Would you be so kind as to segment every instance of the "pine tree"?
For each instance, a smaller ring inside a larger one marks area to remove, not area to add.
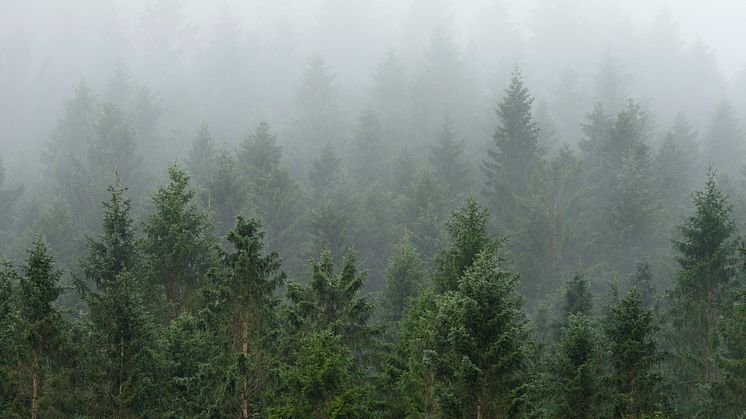
[[[350,348],[342,343],[342,337],[327,329],[322,329],[300,339],[291,363],[279,369],[280,380],[283,384],[278,401],[269,411],[269,418],[316,418],[369,417],[374,413],[369,409],[372,403],[369,386],[363,383]]]
[[[21,346],[22,357],[20,362],[24,384],[23,387],[24,397],[29,403],[26,414],[33,419],[46,415],[44,394],[51,356],[59,347],[64,332],[65,322],[54,303],[62,292],[58,282],[63,272],[55,269],[54,259],[49,253],[47,246],[41,237],[37,235],[27,252],[27,258],[21,269],[22,273],[19,278],[17,301],[21,331]]]
[[[655,337],[657,330],[653,311],[645,306],[641,289],[634,287],[617,302],[609,307],[605,318],[603,330],[609,345],[610,358],[613,369],[610,379],[613,391],[612,398],[614,417],[652,417],[661,411],[661,402],[662,378],[659,371],[659,364],[662,358],[658,350]]]
[[[9,261],[0,260],[0,351],[3,355],[0,359],[0,416],[7,417],[22,416],[20,412],[25,411],[19,392],[19,383],[16,371],[21,354],[19,345],[21,339],[16,326],[18,322],[18,314],[16,306],[16,286],[18,282],[18,273]]]
[[[157,378],[159,374],[158,358],[154,355],[156,333],[154,320],[145,303],[144,283],[140,273],[141,254],[135,242],[130,200],[126,195],[127,191],[117,175],[114,185],[109,187],[110,201],[103,203],[104,213],[102,233],[96,238],[87,238],[88,253],[82,264],[86,280],[94,285],[95,289],[90,289],[79,280],[77,286],[90,311],[90,321],[88,333],[88,370],[83,373],[88,380],[83,382],[93,390],[88,411],[95,415],[120,415],[124,417],[142,416],[157,411],[159,394]]]
[[[319,155],[312,160],[311,167],[308,174],[310,184],[313,190],[315,199],[318,200],[327,192],[335,189],[341,179],[341,161],[330,142],[326,142],[322,147]]]
[[[500,417],[521,415],[525,407],[522,400],[525,395],[527,356],[525,341],[526,320],[521,308],[521,301],[515,289],[518,276],[503,269],[494,253],[481,251],[474,262],[459,279],[457,288],[436,296],[434,311],[429,321],[433,322],[432,335],[425,338],[426,346],[420,356],[425,364],[433,373],[434,382],[433,395],[441,415],[452,417]]]
[[[717,170],[734,178],[740,175],[742,171],[744,162],[741,157],[744,150],[744,134],[739,121],[733,108],[728,100],[723,100],[717,107],[711,117],[708,127],[708,131],[705,140],[707,154],[710,162]]]
[[[696,212],[687,218],[679,228],[680,238],[673,243],[678,253],[677,259],[680,269],[669,295],[671,306],[668,314],[672,325],[674,346],[672,364],[679,404],[684,412],[691,412],[696,402],[702,398],[696,383],[708,386],[719,381],[721,377],[716,367],[716,358],[718,347],[716,332],[722,317],[722,306],[735,280],[736,268],[735,262],[737,246],[735,223],[731,218],[732,207],[727,198],[716,185],[714,172],[710,171],[704,189],[693,194],[693,200]]]
[[[176,166],[170,166],[168,170],[169,184],[161,187],[152,195],[153,209],[144,226],[145,239],[144,250],[149,262],[154,281],[164,287],[168,301],[174,305],[177,312],[189,307],[196,286],[203,280],[214,261],[214,248],[207,214],[198,209],[194,201],[195,192],[189,186],[190,178],[184,171]]]
[[[302,81],[296,93],[296,101],[300,114],[296,121],[297,135],[302,139],[303,143],[308,145],[321,144],[328,142],[335,146],[339,146],[343,136],[343,129],[340,123],[341,119],[339,106],[338,89],[334,80],[334,76],[329,70],[321,56],[317,54],[310,58],[304,72]]]
[[[303,336],[307,336],[313,332],[327,329],[340,337],[342,343],[353,350],[353,354],[359,356],[368,346],[378,332],[368,324],[374,306],[364,297],[359,295],[364,285],[366,274],[358,271],[354,252],[348,252],[344,259],[340,273],[335,275],[331,255],[325,250],[318,261],[313,261],[311,281],[306,285],[291,282],[288,286],[287,297],[290,302],[289,318],[293,327]]]
[[[216,233],[222,236],[228,232],[237,216],[246,206],[248,198],[244,180],[241,176],[234,154],[224,150],[218,150],[214,159],[214,170],[206,181],[206,194],[203,198],[207,207],[211,212],[211,216],[216,228]]]
[[[520,71],[516,67],[512,74],[511,82],[497,108],[498,126],[494,136],[495,147],[488,150],[488,158],[483,162],[482,167],[486,178],[485,193],[491,203],[494,213],[501,221],[503,227],[512,229],[516,212],[516,200],[525,193],[531,176],[542,153],[538,144],[539,128],[533,120],[531,110],[533,99],[524,84]]]
[[[570,317],[577,315],[591,318],[594,306],[593,301],[593,295],[590,289],[590,281],[583,272],[577,272],[563,285],[560,303],[560,314],[558,319],[554,323],[555,340],[559,340],[568,326]]]
[[[603,411],[603,396],[601,388],[602,376],[602,356],[600,340],[589,316],[580,313],[570,315],[556,351],[551,361],[552,395],[554,399],[552,416],[560,418],[593,418],[600,417]]]
[[[248,187],[249,198],[258,215],[266,227],[272,238],[271,247],[277,247],[277,242],[283,243],[280,239],[288,235],[288,230],[299,214],[298,202],[300,198],[299,186],[290,176],[287,170],[281,165],[282,147],[278,145],[276,135],[272,134],[270,125],[265,122],[261,122],[253,133],[249,135],[241,145],[236,157],[238,166],[244,182]]]
[[[456,140],[456,135],[454,131],[453,123],[450,119],[446,119],[443,124],[440,132],[437,137],[437,140],[430,148],[429,162],[433,169],[434,174],[440,183],[446,185],[448,200],[453,201],[460,202],[466,192],[467,193],[469,185],[468,168],[465,163],[461,160],[464,146],[463,141]]]
[[[225,327],[224,333],[228,350],[231,355],[231,366],[227,372],[227,377],[231,393],[227,394],[229,411],[245,419],[263,412],[265,407],[262,402],[264,396],[263,391],[269,379],[268,371],[271,367],[270,361],[274,343],[272,339],[276,320],[275,316],[279,302],[276,293],[277,289],[284,284],[286,277],[281,267],[281,262],[277,253],[262,254],[264,243],[264,235],[260,222],[254,219],[247,220],[239,216],[233,230],[228,233],[227,240],[233,249],[222,256],[222,268],[226,274],[221,278],[217,278],[222,304],[218,309],[224,317]]]
[[[388,146],[383,127],[377,114],[372,108],[368,106],[359,117],[357,126],[354,131],[353,142],[353,157],[351,171],[355,177],[358,184],[364,187],[376,182],[380,184],[388,184],[390,169]]]
[[[672,128],[668,131],[655,159],[655,174],[659,183],[658,189],[664,198],[668,208],[672,209],[676,215],[680,215],[688,204],[690,192],[695,189],[696,174],[703,171],[699,146],[696,133],[684,115],[679,113]]]
[[[395,249],[395,253],[390,260],[386,272],[381,304],[384,317],[387,321],[396,323],[401,320],[408,305],[423,285],[423,267],[417,250],[411,243],[406,231],[405,235]]]
[[[0,157],[0,240],[5,241],[6,239],[6,235],[9,234],[15,217],[15,207],[24,190],[23,186],[19,186],[11,189],[4,189],[5,183],[5,168],[1,155]],[[2,251],[2,247],[0,247],[0,251]]]
[[[188,154],[187,165],[190,174],[198,187],[206,188],[208,182],[212,177],[215,170],[216,162],[216,153],[214,141],[209,131],[207,124],[203,122],[192,140],[192,144]]]
[[[460,208],[452,213],[446,224],[446,230],[451,238],[452,246],[441,252],[435,260],[436,273],[433,278],[436,289],[439,293],[457,289],[459,280],[466,271],[474,262],[480,253],[494,253],[497,249],[497,242],[490,237],[487,232],[487,225],[489,213],[487,209],[481,206],[474,198],[470,196]]]

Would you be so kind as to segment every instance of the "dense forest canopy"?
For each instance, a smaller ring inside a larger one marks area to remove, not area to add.
[[[746,38],[743,28],[727,25],[746,9],[736,4],[652,6],[653,2],[559,0],[550,2],[414,0],[410,1],[206,2],[183,0],[32,2],[9,0],[0,11],[0,418],[260,417],[285,418],[372,417],[722,418],[746,415],[746,66],[746,57],[727,40]]]

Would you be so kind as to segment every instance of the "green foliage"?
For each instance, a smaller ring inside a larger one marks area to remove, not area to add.
[[[231,361],[225,376],[225,407],[233,414],[241,413],[244,417],[255,412],[263,412],[265,408],[264,401],[271,365],[271,355],[275,344],[276,310],[278,303],[276,291],[285,281],[286,277],[281,267],[281,262],[276,251],[263,256],[264,236],[260,222],[254,219],[248,220],[238,216],[234,229],[226,237],[233,251],[223,253],[220,275],[215,278],[220,303],[216,310],[222,325],[222,337]]]
[[[660,373],[659,364],[662,358],[655,338],[658,328],[653,311],[644,304],[643,290],[634,287],[617,302],[608,308],[603,324],[603,328],[609,347],[610,359],[613,369],[610,378],[613,394],[611,398],[615,417],[652,417],[662,411],[662,377]]]
[[[280,369],[279,376],[283,384],[281,396],[276,406],[269,410],[269,417],[286,418],[332,418],[365,417],[372,414],[369,410],[370,400],[370,387],[360,382],[360,376],[350,349],[342,341],[342,337],[327,329],[321,329],[301,338],[291,364]]]
[[[511,82],[497,108],[499,123],[494,136],[495,147],[488,150],[488,159],[483,162],[482,167],[486,178],[485,193],[492,206],[495,215],[500,218],[500,225],[505,228],[512,228],[517,215],[516,200],[524,194],[542,152],[538,144],[539,128],[533,120],[531,110],[533,100],[528,89],[524,86],[522,76],[518,68],[514,68],[511,78]]]
[[[371,343],[376,331],[367,324],[374,306],[365,298],[359,295],[365,280],[365,274],[358,271],[354,253],[350,252],[345,256],[340,273],[335,275],[331,255],[327,252],[323,252],[319,260],[313,262],[313,271],[310,282],[306,285],[291,282],[288,286],[287,297],[291,304],[289,308],[289,317],[292,325],[302,335],[308,335],[314,331],[328,329],[341,338],[343,343],[357,352]]]
[[[395,253],[390,260],[386,271],[381,303],[384,319],[389,322],[394,322],[394,327],[403,318],[406,308],[423,285],[423,270],[421,260],[416,248],[411,243],[406,232],[400,243],[396,246]]]
[[[494,253],[497,249],[497,242],[488,236],[487,227],[489,214],[488,210],[480,205],[474,198],[470,196],[460,208],[452,213],[446,224],[446,230],[451,238],[451,247],[441,252],[435,261],[436,271],[433,280],[438,292],[454,290],[458,287],[458,282],[462,275],[474,262],[480,253]]]
[[[172,165],[168,171],[169,183],[159,188],[152,196],[153,209],[144,226],[145,239],[144,244],[144,252],[151,265],[149,269],[155,282],[164,287],[168,300],[179,312],[190,305],[195,288],[204,278],[214,261],[213,241],[206,213],[198,209],[194,201],[195,192],[189,186],[190,177],[181,169]]]
[[[550,363],[552,392],[554,403],[552,407],[552,417],[565,418],[594,418],[602,416],[603,406],[601,343],[597,333],[589,316],[582,313],[570,315],[556,351]]]
[[[116,414],[125,417],[135,417],[154,413],[159,405],[160,387],[158,380],[161,366],[158,357],[156,340],[158,336],[153,316],[147,308],[145,301],[144,281],[140,274],[141,253],[135,242],[133,223],[130,214],[130,199],[124,195],[128,190],[122,186],[118,175],[113,186],[109,187],[111,199],[103,204],[105,210],[102,233],[96,238],[88,238],[88,255],[82,263],[87,282],[94,285],[95,289],[91,290],[80,280],[77,285],[90,313],[86,325],[86,333],[81,342],[86,349],[81,376],[89,386],[87,394],[83,396],[89,414],[107,416]]]
[[[469,187],[468,167],[462,160],[462,155],[464,147],[463,141],[457,141],[452,119],[446,119],[438,135],[435,143],[430,146],[429,162],[433,169],[434,174],[440,184],[445,185],[448,197],[455,202],[460,202]]]
[[[672,363],[673,373],[676,380],[677,401],[683,412],[692,412],[695,403],[704,397],[696,383],[701,383],[706,386],[721,380],[716,367],[716,356],[719,344],[716,336],[717,326],[722,315],[722,307],[734,283],[736,271],[736,253],[738,242],[735,238],[735,224],[730,216],[732,209],[728,200],[715,183],[715,175],[711,170],[703,190],[694,193],[693,197],[696,213],[686,218],[679,228],[680,238],[673,243],[678,253],[677,259],[680,270],[669,293],[671,305],[668,315],[672,325],[674,346]]]

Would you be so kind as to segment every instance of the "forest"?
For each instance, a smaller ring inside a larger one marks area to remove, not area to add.
[[[746,13],[742,5],[712,6],[713,27],[694,29],[686,24],[709,7],[686,2],[656,9],[644,2],[557,0],[552,2],[413,0],[227,1],[219,5],[191,0],[29,2],[9,0],[0,12],[0,418],[745,418],[746,406],[746,55],[729,52],[718,33],[746,40],[746,30],[726,32],[728,16]]]

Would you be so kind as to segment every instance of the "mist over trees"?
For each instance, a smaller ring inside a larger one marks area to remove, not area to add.
[[[727,43],[707,44],[719,31],[692,27],[687,17],[707,9],[684,2],[671,7],[573,0],[519,4],[513,1],[414,1],[202,2],[183,0],[32,2],[11,0],[0,6],[0,417],[283,417],[566,417],[570,418],[741,417],[746,411],[746,159],[746,70],[744,57],[729,56]],[[745,9],[713,4],[712,12],[740,15]]]

